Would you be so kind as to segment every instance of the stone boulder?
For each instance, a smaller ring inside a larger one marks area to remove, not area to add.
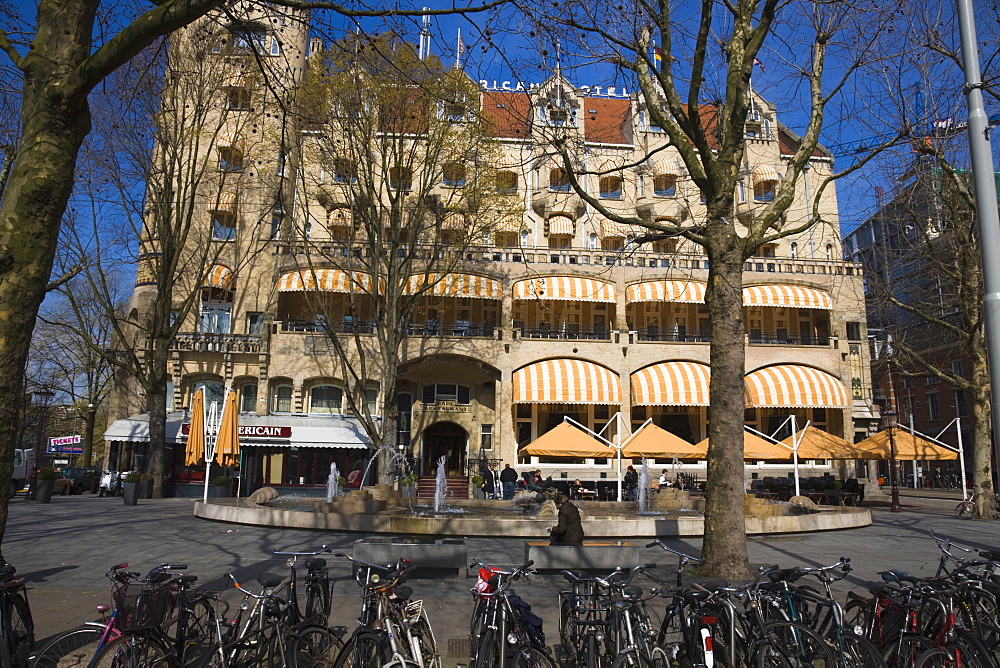
[[[247,499],[248,503],[258,504],[276,499],[280,494],[272,487],[262,487],[253,492]]]
[[[794,496],[789,499],[789,502],[811,511],[817,511],[818,507],[813,500],[805,496]]]

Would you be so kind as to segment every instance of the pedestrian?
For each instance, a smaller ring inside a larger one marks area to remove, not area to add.
[[[659,483],[658,492],[664,489],[672,486],[672,484],[668,477],[668,473],[666,469],[662,469],[661,475],[659,479]]]
[[[583,484],[579,479],[575,479],[569,489],[570,495],[571,500],[580,500],[582,497]]]
[[[505,468],[500,473],[499,478],[502,485],[503,499],[505,500],[509,500],[513,499],[514,495],[515,484],[518,478],[516,470],[511,467],[510,464],[505,464]]]
[[[560,493],[556,495],[555,502],[558,512],[558,524],[550,529],[550,544],[564,544],[577,545],[582,544],[585,535],[583,529],[579,510],[573,503],[569,501],[566,495]]]
[[[638,481],[638,475],[633,466],[629,465],[625,474],[623,482],[626,500],[631,501],[635,501],[637,497]]]

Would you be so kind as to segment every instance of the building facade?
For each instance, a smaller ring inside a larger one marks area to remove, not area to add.
[[[587,192],[622,216],[672,223],[698,220],[705,212],[698,192],[662,130],[651,125],[640,97],[623,90],[577,87],[557,72],[536,86],[468,80],[477,92],[456,109],[443,105],[436,117],[459,125],[472,115],[489,120],[498,156],[491,179],[514,203],[472,242],[466,237],[447,273],[426,286],[405,323],[395,384],[396,448],[426,474],[444,457],[450,472],[465,473],[473,459],[495,459],[569,478],[613,477],[613,459],[519,461],[518,450],[569,417],[588,429],[619,440],[648,420],[694,443],[708,435],[709,324],[704,299],[708,267],[700,248],[680,238],[637,243],[647,229],[609,221],[577,194],[554,144],[573,146],[573,172]],[[218,112],[207,154],[218,160],[195,204],[204,232],[193,244],[213,248],[213,263],[182,286],[198,296],[171,348],[168,439],[174,442],[174,475],[181,475],[185,414],[195,390],[203,386],[212,402],[229,386],[239,391],[245,478],[254,484],[323,485],[333,462],[342,473],[358,469],[370,457],[369,439],[353,414],[363,407],[373,416],[383,404],[385,383],[377,360],[375,313],[382,280],[350,273],[341,260],[368,253],[372,241],[356,236],[357,200],[339,193],[352,184],[351,168],[326,167],[310,144],[336,135],[336,122],[293,124],[279,113],[272,87],[252,73],[254,62],[271,60],[291,91],[308,78],[322,45],[309,43],[302,15],[252,15],[241,25],[216,22],[180,33],[175,45],[192,36],[220,62],[214,90]],[[872,411],[861,265],[842,259],[835,190],[827,186],[820,207],[823,224],[760,249],[744,272],[747,426],[772,432],[791,415],[852,441],[870,434]],[[737,215],[748,216],[772,199],[798,140],[767,101],[757,98],[746,123],[747,153]],[[118,419],[107,432],[113,460],[123,467],[143,463],[143,398],[122,383],[112,405]],[[832,155],[817,150],[787,216],[790,226],[808,218],[810,189],[832,171]],[[430,189],[438,198],[454,197],[479,166],[472,162],[458,171],[446,166]],[[449,233],[469,224],[442,210],[434,254],[447,253]],[[367,361],[363,393],[341,362],[343,350],[350,359]],[[156,290],[140,270],[132,306],[140,311]],[[790,463],[750,462],[753,475],[787,474]],[[385,164],[385,197],[400,190],[401,170]],[[819,460],[803,466],[830,472],[834,463]],[[704,471],[704,462],[684,462],[683,470]],[[710,124],[713,108],[702,111]]]

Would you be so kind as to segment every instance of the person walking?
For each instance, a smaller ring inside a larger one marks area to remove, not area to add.
[[[510,464],[505,464],[504,470],[500,472],[499,478],[502,485],[503,500],[509,500],[513,499],[515,486],[518,476],[516,470],[511,467]]]
[[[560,493],[556,495],[555,502],[558,512],[558,524],[550,529],[550,544],[563,544],[578,545],[582,543],[585,536],[579,510],[573,503],[569,501],[566,495]]]
[[[638,475],[633,466],[629,465],[624,477],[623,484],[625,495],[627,501],[635,501],[637,497],[638,481]]]

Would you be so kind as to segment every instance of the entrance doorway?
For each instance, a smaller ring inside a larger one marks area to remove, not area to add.
[[[428,475],[433,473],[441,456],[446,456],[447,475],[465,475],[465,463],[468,439],[468,435],[466,431],[456,424],[449,422],[441,422],[433,425],[424,430],[422,436],[422,457],[423,471]]]

